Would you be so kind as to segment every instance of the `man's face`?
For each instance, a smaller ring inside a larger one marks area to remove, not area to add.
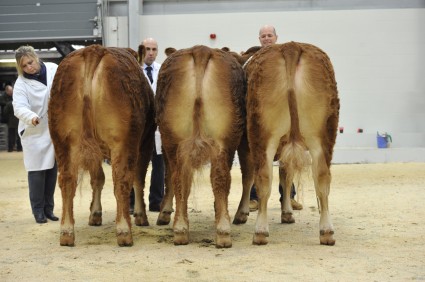
[[[266,27],[262,29],[261,29],[259,37],[260,42],[262,47],[263,47],[275,44],[277,40],[277,37],[273,28],[274,27]]]
[[[147,40],[143,42],[143,44],[145,47],[146,55],[144,59],[145,64],[147,65],[151,65],[156,59],[158,52],[158,47],[156,42],[152,40]]]

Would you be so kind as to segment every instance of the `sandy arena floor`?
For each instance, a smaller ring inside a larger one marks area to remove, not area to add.
[[[21,153],[0,152],[0,281],[143,281],[232,281],[396,281],[425,280],[425,163],[370,164],[332,165],[333,178],[330,196],[330,210],[335,230],[336,246],[323,246],[319,244],[319,216],[312,179],[306,176],[299,199],[304,205],[304,210],[295,212],[296,223],[291,225],[280,224],[280,213],[279,194],[277,190],[277,167],[274,174],[273,192],[269,204],[269,215],[270,231],[269,244],[265,246],[251,245],[257,213],[251,213],[246,225],[232,226],[233,247],[229,249],[216,249],[214,243],[215,234],[212,194],[208,179],[209,171],[205,170],[198,178],[190,199],[189,214],[191,243],[186,246],[174,246],[171,226],[155,226],[158,213],[147,212],[151,227],[133,227],[134,247],[117,247],[114,222],[116,205],[112,190],[111,171],[109,165],[104,167],[107,180],[103,195],[103,225],[99,227],[88,227],[89,205],[92,198],[88,175],[74,200],[76,244],[73,248],[59,246],[59,222],[50,222],[42,225],[36,224],[32,216],[28,196],[27,180]],[[241,179],[239,166],[232,169],[232,187],[229,199],[229,211],[233,220],[241,194]],[[59,186],[55,195],[56,205],[55,212],[60,217],[62,204]]]

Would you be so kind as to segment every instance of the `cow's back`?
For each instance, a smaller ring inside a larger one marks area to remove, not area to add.
[[[80,161],[76,162],[85,169],[95,160],[110,157],[110,151],[125,140],[131,141],[137,149],[148,114],[152,117],[153,94],[142,74],[136,59],[123,49],[113,48],[105,48],[97,45],[93,45],[74,52],[67,56],[60,65],[54,80],[49,108],[49,115],[52,138],[56,147],[67,147],[80,157]],[[58,150],[59,156],[67,150]]]
[[[244,128],[244,76],[242,68],[231,55],[223,51],[202,46],[195,47],[175,52],[163,63],[159,74],[156,98],[157,121],[161,135],[166,167],[166,179],[167,189],[161,207],[161,212],[158,218],[157,224],[169,224],[172,208],[172,198],[174,193],[176,200],[176,206],[173,226],[174,234],[174,243],[180,245],[189,243],[187,203],[192,184],[194,171],[209,161],[211,182],[214,195],[214,202],[217,233],[216,234],[216,247],[231,247],[230,228],[230,219],[227,206],[231,180],[230,171],[234,155],[242,136]]]
[[[247,126],[249,145],[256,164],[255,171],[256,175],[255,184],[259,198],[259,206],[255,232],[253,240],[253,244],[267,244],[268,228],[266,204],[271,190],[272,168],[273,159],[278,159],[281,165],[279,169],[280,183],[284,191],[281,203],[281,223],[294,223],[293,211],[290,200],[291,194],[289,187],[293,185],[294,177],[302,172],[311,163],[313,177],[320,210],[320,244],[334,245],[333,228],[330,218],[328,207],[328,197],[331,178],[330,167],[336,135],[339,112],[339,101],[333,68],[327,55],[321,50],[313,45],[293,42],[282,44],[277,44],[266,47],[257,52],[247,64],[248,89],[247,94]]]
[[[329,147],[333,147],[336,136],[336,124],[332,121],[337,121],[339,106],[335,77],[332,65],[327,55],[320,49],[310,44],[292,42],[288,43],[272,45],[257,52],[247,66],[248,88],[248,115],[255,116],[257,121],[253,126],[268,127],[269,131],[277,132],[288,142],[291,129],[294,136],[300,144],[310,137],[321,138],[326,138],[329,143]],[[329,151],[326,159],[330,161],[333,151]],[[287,97],[292,91],[293,99]],[[254,127],[250,132],[257,132]],[[290,106],[291,101],[295,104]],[[307,143],[302,145],[308,147]]]
[[[125,49],[115,48],[105,48],[96,44],[73,52],[63,60],[59,66],[53,83],[49,105],[49,127],[56,154],[59,174],[59,183],[62,193],[62,214],[60,244],[66,246],[74,246],[74,231],[73,202],[80,170],[89,171],[93,195],[90,207],[89,225],[102,225],[102,207],[100,198],[105,180],[102,164],[104,159],[111,159],[114,192],[117,202],[116,231],[118,245],[129,246],[133,244],[129,211],[129,197],[131,189],[135,187],[136,195],[140,195],[136,213],[135,211],[136,224],[148,224],[142,195],[145,177],[153,147],[154,120],[153,93],[144,76],[135,57]]]
[[[196,46],[189,49],[180,50],[170,56],[162,65],[159,77],[156,98],[156,105],[157,121],[161,131],[166,133],[161,137],[172,139],[173,144],[194,138],[207,140],[212,147],[229,147],[236,148],[239,141],[244,123],[244,80],[242,70],[234,58],[223,51],[202,46]],[[191,159],[202,158],[203,152],[193,153]],[[163,145],[167,146],[168,141],[163,139]],[[204,163],[207,159],[203,159],[199,162]],[[183,143],[180,149],[185,146]]]

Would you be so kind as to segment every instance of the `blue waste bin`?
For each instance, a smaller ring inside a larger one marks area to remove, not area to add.
[[[377,132],[377,144],[378,148],[388,148],[389,146],[389,142],[392,142],[392,140],[391,136],[387,133],[381,133]]]

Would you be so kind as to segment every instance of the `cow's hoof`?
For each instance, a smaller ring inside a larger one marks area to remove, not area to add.
[[[232,247],[232,242],[230,234],[223,234],[217,233],[216,236],[216,248],[228,248]]]
[[[291,224],[296,222],[295,221],[295,220],[293,216],[292,217],[292,213],[284,212],[282,210],[281,217],[281,223]]]
[[[189,242],[189,236],[188,232],[176,232],[175,230],[174,235],[174,245],[187,245]]]
[[[320,230],[320,244],[323,245],[328,245],[332,246],[336,244],[334,243],[336,242],[333,237],[334,232],[333,230],[329,230],[325,231],[326,230]]]
[[[233,219],[233,224],[237,225],[241,224],[245,224],[247,221],[249,213],[238,212],[235,216],[234,221]]]
[[[146,215],[144,216],[143,216],[139,214],[135,214],[134,217],[135,215],[135,225],[138,226],[149,226],[149,222]]]
[[[133,245],[133,241],[132,236],[130,232],[121,232],[117,234],[117,242],[120,247],[128,247]]]
[[[266,238],[270,235],[267,233],[255,233],[253,237],[253,244],[256,245],[264,245],[268,244],[268,239]]]
[[[102,224],[102,212],[100,211],[96,211],[90,215],[89,221],[89,225],[92,226],[101,226]]]
[[[62,230],[60,237],[60,245],[63,246],[68,246],[72,247],[75,246],[75,237],[73,232],[63,232]]]
[[[158,217],[156,224],[159,225],[168,225],[170,223],[171,219],[171,212],[165,211],[161,211]]]

